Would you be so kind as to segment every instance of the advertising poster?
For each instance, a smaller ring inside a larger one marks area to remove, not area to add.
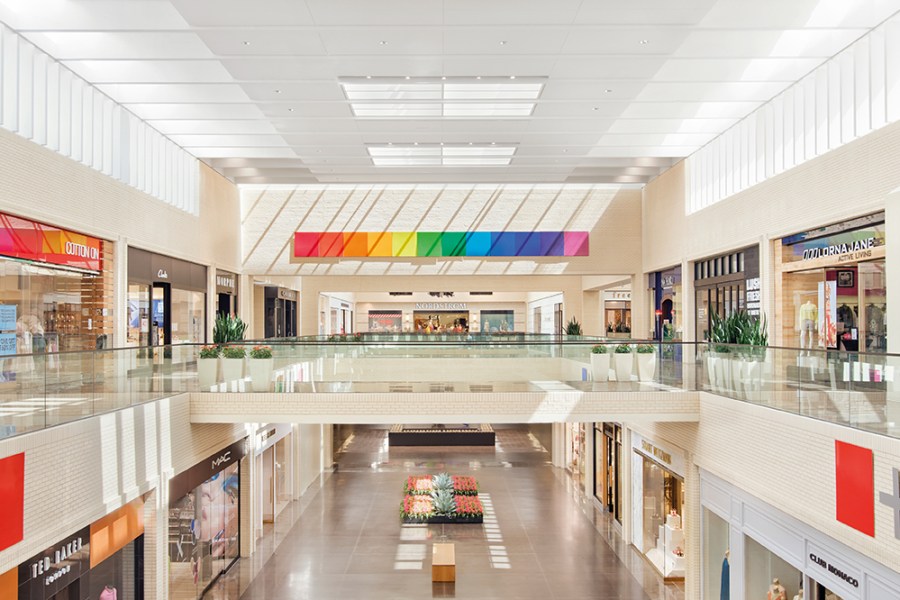
[[[828,348],[835,348],[837,344],[837,281],[818,282],[818,303],[819,307],[818,318],[819,345]]]

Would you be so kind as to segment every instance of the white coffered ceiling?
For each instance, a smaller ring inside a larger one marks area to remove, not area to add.
[[[574,182],[643,183],[701,146],[900,9],[898,0],[77,0],[0,0],[0,20],[191,152],[238,183],[376,182]],[[500,145],[516,148],[509,160],[374,161],[370,149],[391,146]],[[538,97],[519,98],[502,84],[538,87]]]

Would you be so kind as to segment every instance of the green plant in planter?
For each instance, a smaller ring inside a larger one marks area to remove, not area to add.
[[[213,343],[222,345],[243,340],[247,325],[238,316],[223,314],[219,314],[216,318],[213,333]]]
[[[565,333],[568,335],[579,336],[583,335],[582,328],[581,324],[577,320],[574,316],[566,323],[565,329]]]
[[[723,344],[747,346],[747,352],[751,355],[757,355],[765,352],[764,347],[768,345],[767,325],[765,315],[758,318],[750,315],[745,311],[736,311],[723,318],[713,311],[710,315],[709,341],[713,344],[713,352],[728,353],[732,350]]]
[[[608,354],[608,347],[604,344],[599,344],[592,346],[591,351],[592,354]]]
[[[435,512],[440,515],[452,516],[456,511],[456,504],[455,497],[452,490],[441,489],[437,489],[432,492],[433,505]]]
[[[638,344],[635,351],[639,354],[651,354],[655,352],[655,350],[653,346],[649,344]]]
[[[221,353],[221,347],[214,345],[205,345],[200,348],[199,354],[199,358],[204,359],[215,359],[219,357]]]
[[[432,478],[432,485],[435,490],[453,490],[453,479],[447,472],[443,472],[436,475]]]
[[[254,346],[250,351],[249,355],[251,359],[269,359],[273,356],[271,347],[267,346]]]
[[[246,349],[242,346],[225,346],[223,349],[223,354],[224,358],[229,359],[241,359],[245,358],[246,354]]]
[[[629,344],[620,344],[616,346],[614,353],[619,354],[629,354],[633,351]]]

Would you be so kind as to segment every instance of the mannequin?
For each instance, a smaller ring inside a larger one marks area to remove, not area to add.
[[[117,591],[115,587],[111,585],[107,584],[101,592],[98,600],[117,600]]]
[[[804,593],[803,588],[800,588],[798,592],[794,597],[793,600],[804,600]]]
[[[776,577],[773,582],[768,591],[767,600],[787,600],[787,594],[785,588],[780,584],[780,580]]]
[[[730,565],[729,563],[730,551],[726,549],[722,566],[720,600],[730,600]]]
[[[818,315],[818,307],[809,300],[799,308],[800,323],[800,347],[808,349],[812,348],[813,344],[813,337],[816,331]]]

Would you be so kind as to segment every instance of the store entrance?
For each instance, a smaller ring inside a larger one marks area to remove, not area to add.
[[[171,308],[171,288],[170,284],[162,283],[154,283],[152,286],[151,295],[150,343],[154,346],[158,346],[171,344],[171,324],[170,320]]]
[[[811,593],[809,596],[809,600],[843,600],[843,598],[837,594],[831,591],[825,586],[810,578],[809,580]]]
[[[217,315],[226,315],[236,314],[236,306],[233,306],[232,301],[234,297],[230,294],[224,293],[217,293]]]

